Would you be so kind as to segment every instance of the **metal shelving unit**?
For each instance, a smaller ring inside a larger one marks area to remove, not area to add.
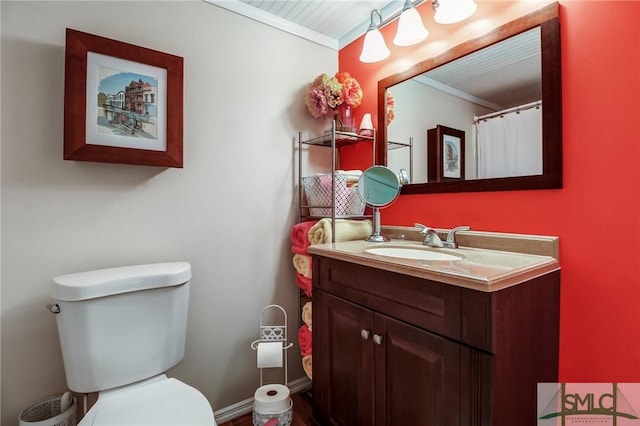
[[[354,133],[338,131],[335,120],[332,120],[331,130],[320,136],[314,138],[302,140],[302,132],[299,132],[298,139],[298,222],[306,220],[317,219],[328,217],[332,218],[332,242],[335,242],[335,222],[336,218],[367,218],[372,217],[369,215],[348,216],[336,214],[336,181],[335,176],[337,160],[336,159],[339,154],[339,148],[349,145],[362,142],[371,142],[372,160],[373,165],[375,162],[375,154],[376,134],[374,129],[372,136],[365,136]],[[311,205],[308,203],[304,203],[302,163],[302,149],[303,145],[311,145],[331,148],[331,168],[330,173],[332,178],[331,205]],[[323,208],[332,210],[330,215],[311,215],[310,208]],[[305,208],[309,214],[304,214]]]
[[[409,148],[409,171],[410,183],[413,183],[413,136],[411,136],[408,143],[403,142],[391,141],[387,141],[387,149],[388,151],[405,148]]]

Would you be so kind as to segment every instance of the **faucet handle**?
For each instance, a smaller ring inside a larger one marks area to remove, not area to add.
[[[421,234],[424,235],[425,235],[428,228],[428,227],[422,224],[418,223],[414,223],[414,227],[420,229]]]
[[[458,246],[456,242],[455,241],[455,236],[456,232],[461,231],[468,231],[471,229],[470,226],[460,226],[452,229],[448,232],[447,237],[445,242],[443,243],[445,247],[450,248],[457,248]]]
[[[417,223],[415,223],[414,226],[420,229],[420,234],[425,238],[423,244],[433,247],[444,247],[444,246],[436,230],[433,228]]]

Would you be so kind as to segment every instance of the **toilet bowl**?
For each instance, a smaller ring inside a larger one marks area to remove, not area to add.
[[[51,311],[55,313],[68,388],[77,393],[99,392],[97,401],[80,421],[80,426],[163,426],[216,425],[212,408],[204,395],[190,385],[166,376],[165,372],[183,359],[186,339],[187,312],[192,266],[184,261],[113,268],[65,275],[54,278],[52,296],[55,302]]]

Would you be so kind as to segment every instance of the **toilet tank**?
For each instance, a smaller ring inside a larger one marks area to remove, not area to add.
[[[86,393],[104,390],[136,382],[164,372],[182,360],[184,354],[191,270],[190,264],[186,262],[171,262],[113,268],[65,275],[54,278],[52,296],[59,307],[56,317],[68,387],[75,392]]]

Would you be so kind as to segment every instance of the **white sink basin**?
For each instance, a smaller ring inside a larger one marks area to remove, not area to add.
[[[420,260],[445,261],[450,261],[461,260],[461,257],[442,252],[424,249],[416,248],[392,247],[382,247],[378,248],[373,248],[365,250],[367,253],[397,258]]]

